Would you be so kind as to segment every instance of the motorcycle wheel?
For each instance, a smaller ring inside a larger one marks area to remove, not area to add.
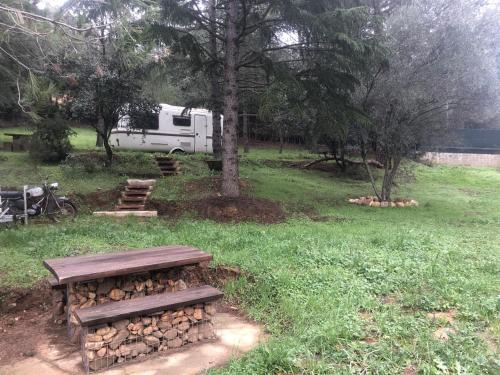
[[[76,207],[70,202],[61,202],[59,203],[60,207],[57,212],[53,213],[50,217],[53,221],[58,222],[64,219],[70,218],[70,219],[75,217],[77,212]]]

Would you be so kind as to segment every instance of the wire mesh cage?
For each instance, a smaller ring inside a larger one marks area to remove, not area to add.
[[[180,278],[181,272],[181,268],[174,268],[161,272],[146,272],[124,276],[112,277],[96,280],[82,282],[70,283],[67,286],[67,303],[66,310],[68,326],[68,332],[71,342],[76,343],[80,340],[80,326],[74,314],[75,310],[118,301],[137,298],[162,293],[174,292],[186,289],[187,287],[184,281]]]
[[[114,322],[91,327],[83,327],[81,331],[81,345],[83,365],[87,373],[91,373],[126,363],[143,359],[159,352],[165,352],[179,348],[185,345],[217,338],[214,320],[216,309],[212,303],[205,303],[180,308],[174,311],[160,311],[152,314],[134,317]]]

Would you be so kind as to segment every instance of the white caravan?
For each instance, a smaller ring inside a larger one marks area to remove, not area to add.
[[[173,106],[166,104],[160,104],[161,109],[159,113],[158,121],[153,127],[146,129],[131,129],[128,125],[128,118],[126,117],[120,120],[118,126],[111,131],[110,140],[110,144],[116,149],[128,149],[148,151],[170,152],[205,153],[213,153],[212,142],[212,134],[213,130],[212,121],[212,112],[205,109],[192,109],[183,114],[184,107]]]

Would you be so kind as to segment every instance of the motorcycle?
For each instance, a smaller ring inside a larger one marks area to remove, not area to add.
[[[29,187],[26,191],[26,202],[25,204],[23,191],[0,191],[0,222],[16,221],[27,216],[31,218],[44,215],[57,222],[61,217],[74,217],[77,211],[75,205],[71,202],[69,198],[56,196],[55,192],[59,187],[58,182],[49,184],[46,182],[40,187]]]

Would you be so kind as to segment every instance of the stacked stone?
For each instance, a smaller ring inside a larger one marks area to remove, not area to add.
[[[128,361],[145,357],[150,354],[177,348],[187,344],[215,338],[215,332],[213,322],[216,310],[213,304],[207,303],[180,308],[174,311],[160,311],[149,315],[122,320],[111,323],[89,328],[83,339],[84,356],[83,361],[87,369],[95,371]]]
[[[92,307],[101,304],[130,299],[140,298],[149,295],[180,291],[188,288],[183,280],[179,278],[180,274],[180,269],[172,269],[165,272],[156,272],[152,273],[148,272],[139,274],[102,279],[88,282],[73,283],[68,286],[68,301],[69,311],[68,316],[70,324],[69,328],[71,341],[75,343],[79,341],[80,333],[80,326],[73,312],[78,309]]]
[[[62,324],[66,322],[67,317],[66,308],[66,290],[63,288],[52,288],[52,309],[53,319],[54,323],[58,324]]]
[[[353,204],[362,205],[373,207],[395,207],[400,208],[407,207],[418,206],[418,201],[411,199],[397,199],[393,201],[380,201],[377,197],[367,196],[368,197],[363,197],[355,199],[348,199],[348,202]]]

